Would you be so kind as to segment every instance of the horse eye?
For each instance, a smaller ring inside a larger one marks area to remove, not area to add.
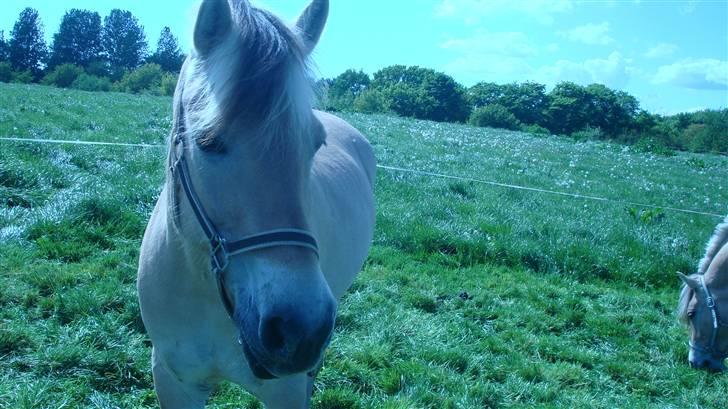
[[[226,147],[221,138],[213,137],[202,136],[195,139],[199,149],[206,153],[225,154],[226,152]]]
[[[687,315],[689,319],[692,319],[694,317],[695,313],[694,311],[689,311]]]

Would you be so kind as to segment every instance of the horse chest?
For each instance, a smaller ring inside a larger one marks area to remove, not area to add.
[[[215,376],[217,359],[215,350],[212,345],[203,343],[196,341],[176,341],[168,345],[155,346],[159,351],[167,367],[175,376],[179,380],[183,382],[190,382],[201,383],[206,380]]]

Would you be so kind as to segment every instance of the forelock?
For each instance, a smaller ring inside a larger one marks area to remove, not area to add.
[[[312,96],[311,78],[303,45],[298,35],[278,18],[270,12],[241,4],[235,4],[232,10],[234,32],[231,37],[221,44],[209,59],[198,59],[187,77],[190,85],[186,87],[192,95],[185,99],[190,105],[194,133],[203,137],[202,144],[217,134],[215,130],[234,121],[242,121],[253,126],[266,128],[274,126],[304,126],[300,122],[310,115]]]

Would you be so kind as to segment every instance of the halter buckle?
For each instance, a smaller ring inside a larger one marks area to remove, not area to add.
[[[710,296],[706,298],[706,303],[708,308],[712,308],[711,309],[715,307],[715,302],[713,297],[711,296]]]
[[[179,159],[178,157],[174,162],[169,168],[170,172],[174,173],[177,171],[177,167],[178,167],[181,161],[180,157]]]
[[[212,268],[215,273],[219,273],[225,270],[229,264],[229,256],[226,249],[226,240],[219,236],[215,236],[211,241],[211,252]]]

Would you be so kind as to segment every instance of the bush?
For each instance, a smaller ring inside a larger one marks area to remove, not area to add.
[[[551,135],[550,131],[546,128],[536,124],[531,124],[527,125],[522,125],[520,129],[524,132],[529,133],[536,135]]]
[[[69,88],[79,76],[84,73],[83,69],[73,64],[63,64],[58,66],[51,72],[45,76],[41,82],[46,85],[54,85],[58,87],[65,88]]]
[[[107,63],[103,61],[99,60],[94,60],[89,63],[85,68],[86,73],[93,76],[100,77],[107,77],[111,74]]]
[[[379,91],[373,90],[366,90],[354,100],[353,107],[355,111],[363,113],[380,113],[386,111],[384,97]]]
[[[169,73],[164,73],[161,80],[160,91],[161,95],[168,96],[173,96],[175,91],[178,79],[178,75],[173,74]]]
[[[16,83],[28,84],[33,82],[34,81],[34,77],[33,73],[29,70],[25,70],[25,71],[18,72],[14,72],[13,75],[12,81]]]
[[[12,67],[9,63],[5,62],[0,62],[0,82],[10,83],[13,79],[13,72]]]
[[[501,105],[495,104],[491,104],[476,109],[472,114],[469,121],[471,125],[482,127],[502,128],[504,129],[515,130],[519,129],[521,125],[514,115]]]
[[[577,140],[601,140],[604,136],[602,130],[598,127],[594,127],[588,126],[580,130],[572,133],[571,137]]]
[[[86,91],[110,91],[112,87],[111,81],[105,77],[100,77],[93,75],[83,73],[73,83],[70,88]]]
[[[639,153],[651,153],[656,155],[669,156],[675,156],[675,152],[660,141],[653,138],[641,138],[634,146],[633,144],[632,150]]]
[[[700,111],[692,114],[692,123],[684,129],[681,136],[686,145],[690,150],[698,152],[724,152],[728,151],[728,109],[710,110]]]
[[[125,92],[138,93],[147,92],[155,94],[160,93],[161,82],[163,76],[163,72],[161,68],[158,64],[145,64],[133,71],[125,74],[119,84],[119,89]]]

